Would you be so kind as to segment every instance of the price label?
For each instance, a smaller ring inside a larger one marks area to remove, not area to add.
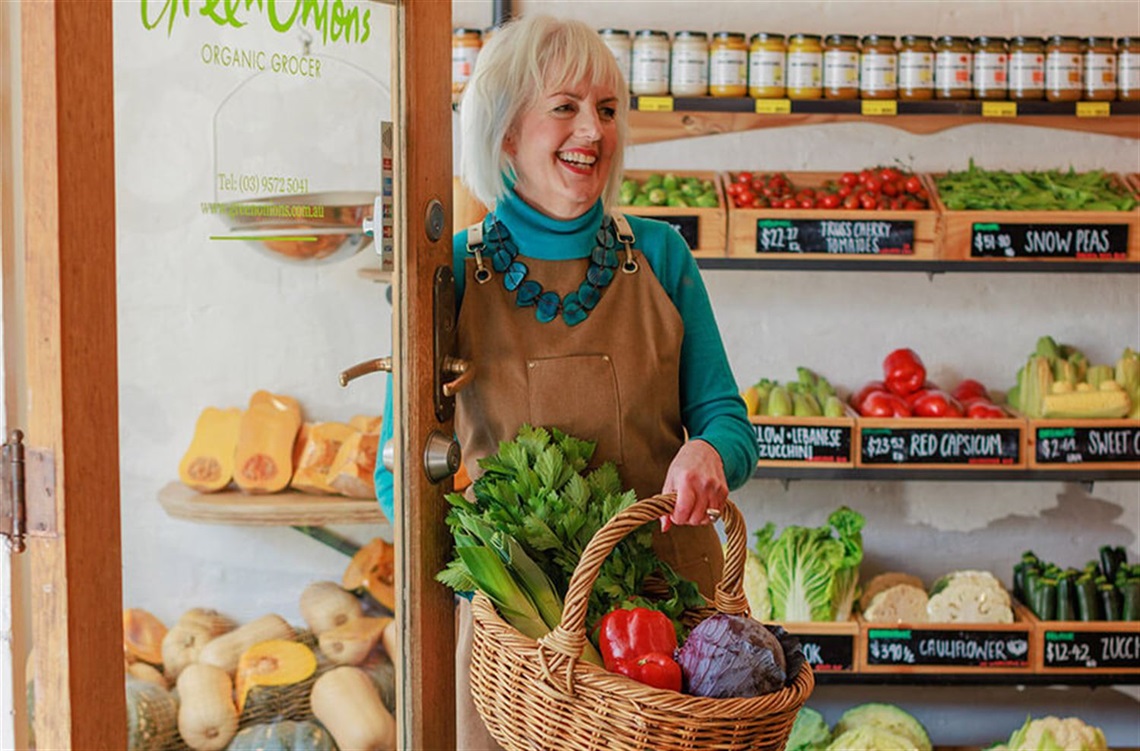
[[[1029,636],[1027,631],[942,630],[889,629],[868,629],[867,662],[872,665],[957,666],[980,667],[1028,668]]]
[[[631,207],[630,214],[666,222],[681,234],[690,248],[695,250],[700,248],[699,238],[700,217],[692,215],[666,215],[660,214],[650,215],[637,213],[636,208]]]
[[[790,99],[757,99],[755,102],[755,112],[758,114],[790,114],[792,110]]]
[[[756,250],[757,254],[776,253],[823,253],[841,255],[914,255],[914,221],[866,220],[808,220],[758,219],[756,234]]]
[[[674,101],[672,97],[642,96],[637,98],[637,110],[645,112],[672,112],[674,109]]]
[[[851,462],[852,426],[766,424],[753,424],[760,461],[795,461],[828,463]]]
[[[1035,433],[1035,459],[1038,464],[1056,464],[1140,462],[1140,425],[1117,427],[1102,426],[1050,428],[1038,427]]]
[[[897,100],[861,100],[861,113],[865,116],[893,116],[897,115]]]
[[[1111,113],[1111,107],[1109,102],[1077,102],[1075,111],[1077,117],[1109,117]]]
[[[854,634],[812,634],[794,633],[800,641],[805,659],[816,672],[841,672],[853,670],[854,660]]]
[[[1017,117],[1017,102],[1006,102],[986,101],[982,103],[982,113],[983,117],[1005,118],[1013,118]]]
[[[1088,259],[1099,260],[1127,259],[1129,228],[1127,224],[1037,224],[973,223],[970,254],[972,258]]]
[[[1046,630],[1044,637],[1043,665],[1047,668],[1060,669],[1103,669],[1140,668],[1140,631],[1127,632],[1119,631],[1086,631],[1079,632]]]
[[[976,428],[863,428],[860,432],[860,455],[862,463],[869,465],[905,465],[909,464],[982,465],[1010,466],[1021,463],[1021,431],[1017,428],[980,427]]]

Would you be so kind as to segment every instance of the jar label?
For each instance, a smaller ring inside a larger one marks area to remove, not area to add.
[[[1005,53],[980,51],[974,54],[974,86],[977,91],[985,91],[1004,90],[1008,87],[1007,68],[1007,57]]]
[[[780,88],[784,86],[784,66],[785,56],[783,52],[768,50],[755,50],[749,54],[749,84],[751,88]]]
[[[1140,54],[1126,51],[1122,51],[1119,55],[1118,62],[1118,87],[1121,92],[1136,93],[1140,88]]]
[[[465,84],[470,80],[480,49],[476,47],[452,47],[451,55],[452,67],[452,84]]]
[[[709,68],[709,84],[715,86],[743,86],[747,84],[747,51],[735,49],[719,49],[710,53]]]
[[[868,92],[895,91],[897,87],[897,71],[896,67],[897,59],[894,54],[870,54],[864,53],[861,59],[860,82],[860,90]]]
[[[787,56],[787,85],[788,89],[809,88],[818,88],[821,84],[821,76],[822,54],[817,52],[789,52]]]
[[[629,82],[631,75],[631,46],[628,40],[619,40],[604,39],[604,41],[614,57],[625,80]]]
[[[824,53],[823,66],[823,75],[824,85],[829,88],[858,88],[859,82],[859,53],[842,50],[828,50]]]
[[[1046,85],[1049,90],[1081,90],[1082,84],[1081,55],[1067,52],[1050,52],[1046,57]]]
[[[636,45],[633,50],[631,65],[631,87],[634,94],[658,95],[668,93],[669,73],[669,58],[668,49],[663,45]]]
[[[701,50],[679,49],[675,47],[672,54],[671,73],[672,89],[674,94],[694,92],[698,94],[705,94],[708,84],[708,59],[707,50]]]
[[[1045,57],[1042,53],[1019,50],[1011,52],[1009,62],[1009,89],[1016,93],[1033,90],[1040,90],[1044,88],[1045,80]]]
[[[935,84],[941,90],[959,90],[972,88],[972,54],[967,52],[959,52],[951,50],[937,52],[935,59]]]
[[[1116,74],[1116,56],[1112,53],[1104,53],[1088,51],[1085,56],[1084,77],[1086,91],[1115,91],[1117,87]]]
[[[933,86],[934,74],[934,57],[932,53],[906,50],[899,53],[898,64],[899,69],[898,76],[899,88],[904,90],[923,89],[928,89]]]

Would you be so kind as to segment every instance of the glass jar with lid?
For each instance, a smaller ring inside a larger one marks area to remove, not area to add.
[[[1025,101],[1040,100],[1045,97],[1045,40],[1036,37],[1016,36],[1009,41],[1009,98],[1015,101]]]
[[[859,88],[861,99],[895,99],[898,94],[898,56],[895,37],[890,35],[870,34],[863,37],[860,43],[860,59]]]
[[[755,98],[782,98],[785,94],[785,65],[787,46],[783,35],[760,32],[753,34],[750,40],[748,71],[748,95]]]
[[[1006,39],[997,37],[979,36],[973,40],[973,84],[974,98],[982,100],[1002,100],[1008,97],[1008,51]]]
[[[822,64],[823,50],[820,36],[808,34],[793,34],[788,41],[786,63],[786,96],[791,99],[817,99],[822,97]]]
[[[914,35],[906,35],[901,38],[898,56],[898,95],[900,100],[928,100],[934,98],[934,55],[933,40],[930,36]]]
[[[631,77],[632,55],[632,44],[630,32],[623,29],[605,28],[598,31],[599,36],[613,55],[624,78],[628,82]]]
[[[748,92],[748,46],[744,33],[722,31],[715,33],[709,47],[709,93],[715,97],[745,97]]]
[[[670,92],[673,96],[682,97],[704,96],[708,94],[709,56],[708,36],[705,32],[695,31],[678,31],[674,36],[671,52],[670,81]]]
[[[639,96],[660,96],[669,94],[670,48],[668,35],[665,31],[644,29],[636,31],[632,47],[630,87],[632,94]]]
[[[859,95],[859,52],[858,39],[855,35],[833,34],[825,36],[823,47],[823,86],[825,99],[856,99]]]
[[[451,48],[452,82],[452,95],[458,95],[463,91],[473,72],[483,42],[482,33],[479,29],[462,27],[453,29]]]
[[[973,93],[972,74],[973,64],[971,43],[967,37],[944,35],[935,40],[935,65],[934,78],[936,99],[969,99]]]
[[[1045,76],[1046,98],[1050,101],[1078,101],[1082,95],[1082,63],[1083,47],[1080,38],[1056,35],[1048,39],[1046,45],[1046,67]]]
[[[1109,37],[1089,37],[1084,40],[1084,49],[1082,71],[1083,75],[1084,99],[1095,101],[1115,100],[1117,93],[1117,74],[1116,47],[1113,39]]]
[[[1123,101],[1131,101],[1140,99],[1140,38],[1130,37],[1124,37],[1117,40],[1117,50],[1118,72],[1117,78],[1118,92],[1118,98]]]

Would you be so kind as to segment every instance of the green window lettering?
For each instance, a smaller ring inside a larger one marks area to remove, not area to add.
[[[140,9],[142,22],[145,28],[149,30],[157,27],[169,10],[168,24],[168,37],[172,32],[174,21],[177,14],[178,4],[178,0],[168,0],[161,4],[161,9],[152,23],[148,10],[148,4],[147,0],[141,0],[140,5]],[[187,19],[190,15],[190,0],[182,0],[182,10]]]
[[[289,30],[293,24],[301,7],[301,0],[293,0],[293,8],[286,21],[282,22],[277,12],[277,0],[268,0],[268,14],[271,26],[278,32],[284,32]]]

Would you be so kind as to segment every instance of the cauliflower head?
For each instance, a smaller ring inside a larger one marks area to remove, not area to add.
[[[1011,751],[1109,751],[1105,736],[1099,728],[1087,724],[1077,717],[1059,718],[1052,715],[1037,719],[1027,718],[1026,723],[1011,736],[1007,745]]]

